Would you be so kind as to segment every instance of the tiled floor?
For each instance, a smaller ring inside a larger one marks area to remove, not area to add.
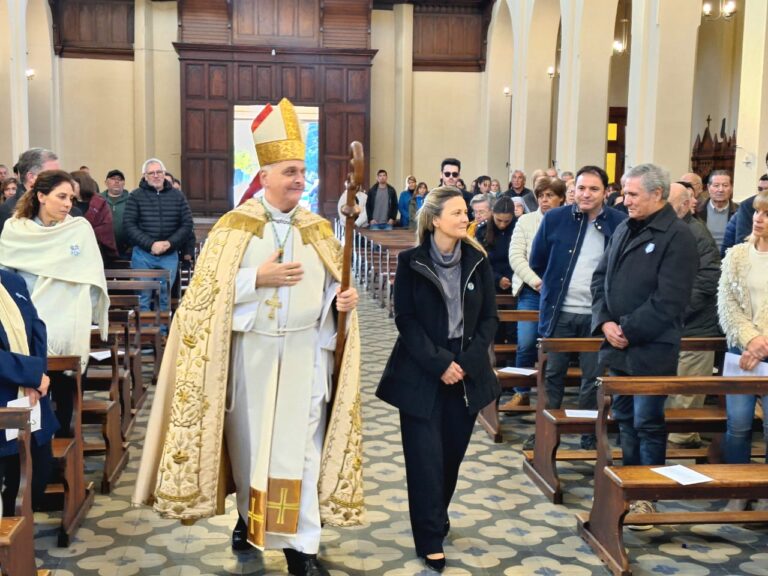
[[[493,444],[478,426],[472,441],[451,510],[452,529],[446,547],[450,575],[570,575],[609,574],[576,534],[573,511],[590,509],[592,466],[585,463],[560,465],[566,489],[564,506],[548,503],[521,471],[521,456],[517,448],[533,429],[532,418],[515,416],[504,419],[505,444]],[[36,514],[38,566],[55,569],[54,575],[129,576],[133,575],[186,576],[243,574],[262,575],[285,573],[285,565],[281,552],[232,554],[228,539],[236,517],[230,500],[228,516],[217,517],[188,527],[158,517],[151,509],[131,509],[130,500],[147,413],[145,409],[131,436],[131,460],[112,496],[99,496],[69,549],[56,548],[56,515]],[[368,524],[356,529],[324,529],[321,554],[334,576],[351,575],[407,576],[427,573],[414,555],[408,517],[403,462],[396,412],[372,395],[395,337],[394,324],[370,297],[364,296],[360,307],[364,344],[363,387]],[[720,526],[660,527],[641,533],[625,532],[635,575],[656,574],[693,576],[734,574],[768,575],[768,534],[765,527]],[[88,462],[92,477],[97,480],[98,460]]]

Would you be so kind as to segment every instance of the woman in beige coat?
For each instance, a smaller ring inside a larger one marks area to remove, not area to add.
[[[548,210],[562,205],[565,199],[566,185],[560,180],[555,178],[541,177],[537,181],[534,191],[539,207],[537,211],[521,216],[513,233],[509,249],[509,260],[514,273],[512,283],[512,294],[517,297],[517,310],[539,310],[539,292],[542,281],[529,265],[529,257],[532,243],[544,215]],[[535,364],[537,353],[536,346],[538,335],[536,322],[518,322],[516,367],[532,368]],[[516,388],[513,397],[501,406],[499,410],[508,410],[520,405],[530,405],[529,388]]]

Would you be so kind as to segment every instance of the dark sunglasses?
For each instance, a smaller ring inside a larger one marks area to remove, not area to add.
[[[447,172],[443,172],[443,176],[447,178],[447,177],[451,177],[455,178],[459,177],[460,173],[458,172],[451,172],[445,171]]]

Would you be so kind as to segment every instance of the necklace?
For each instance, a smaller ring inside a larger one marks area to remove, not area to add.
[[[291,214],[289,218],[275,218],[262,200],[260,202],[265,211],[266,220],[270,223],[278,250],[278,262],[282,263],[286,244],[291,232],[295,217],[295,211]],[[268,315],[268,319],[275,319],[276,313],[278,309],[282,308],[282,304],[280,300],[277,286],[271,297],[265,301],[265,304],[270,307],[270,311]],[[281,240],[276,224],[289,224],[285,234]]]

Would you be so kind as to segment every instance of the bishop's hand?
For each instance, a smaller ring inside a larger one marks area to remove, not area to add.
[[[336,293],[336,309],[340,312],[350,312],[356,307],[359,297],[356,289],[352,287],[349,288],[342,293],[339,286]]]
[[[300,262],[293,262],[281,263],[280,260],[281,251],[277,250],[257,269],[256,288],[293,286],[299,282],[303,277],[303,269]]]

